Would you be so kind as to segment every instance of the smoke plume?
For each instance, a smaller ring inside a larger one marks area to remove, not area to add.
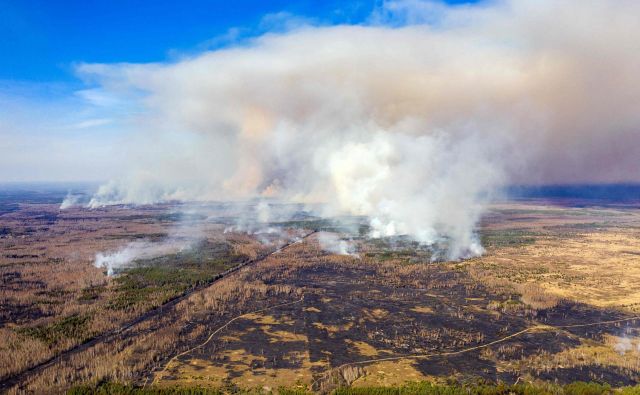
[[[179,252],[191,247],[191,241],[186,241],[179,243],[174,240],[170,242],[162,242],[156,243],[141,241],[131,242],[125,246],[115,251],[107,253],[100,252],[95,255],[94,266],[107,269],[107,275],[112,276],[117,270],[132,267],[136,260],[146,259],[150,259]]]
[[[337,235],[333,233],[324,232],[320,232],[317,237],[319,245],[324,250],[330,252],[334,254],[343,255],[347,255],[355,257],[359,257],[356,251],[356,248],[353,241],[342,238]]]
[[[115,203],[150,203],[167,200],[230,200],[260,196],[307,203],[325,202],[329,214],[344,213],[369,216],[373,236],[408,235],[425,244],[443,243],[449,246],[448,257],[454,259],[483,253],[474,231],[486,205],[497,189],[507,183],[552,183],[640,181],[638,154],[640,150],[640,86],[636,83],[640,64],[640,3],[631,0],[570,2],[532,0],[492,1],[464,7],[415,1],[386,1],[365,24],[329,26],[298,25],[284,33],[268,33],[238,45],[194,55],[171,63],[145,64],[83,64],[77,71],[97,88],[137,109],[129,121],[140,132],[129,140],[127,172],[98,191],[91,203],[92,207]]]

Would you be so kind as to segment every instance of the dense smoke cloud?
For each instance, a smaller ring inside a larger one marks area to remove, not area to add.
[[[264,35],[242,45],[208,52],[168,64],[81,65],[78,73],[100,85],[100,89],[144,109],[135,119],[140,132],[127,148],[132,158],[127,174],[101,188],[90,204],[94,206],[120,202],[147,203],[163,200],[243,199],[259,195],[304,202],[327,202],[331,211],[369,216],[374,235],[407,234],[424,243],[447,243],[450,259],[480,254],[482,250],[473,232],[486,202],[497,188],[506,183],[551,183],[640,181],[638,157],[640,150],[640,87],[636,82],[640,63],[640,3],[633,1],[601,1],[571,2],[521,0],[452,7],[416,1],[389,1],[373,13],[368,25],[300,26],[289,32]]]

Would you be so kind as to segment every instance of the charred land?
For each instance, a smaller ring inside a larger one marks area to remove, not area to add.
[[[289,390],[330,392],[394,386],[400,388],[410,382],[465,386],[474,383],[565,386],[575,381],[595,382],[615,388],[636,384],[640,378],[640,260],[640,214],[632,203],[583,206],[561,201],[530,199],[494,204],[481,223],[480,236],[487,253],[479,257],[454,262],[438,259],[434,252],[405,238],[368,238],[366,224],[358,217],[329,220],[303,216],[268,224],[267,231],[229,226],[235,218],[224,204],[211,204],[208,215],[190,214],[187,223],[198,228],[197,238],[175,231],[177,223],[185,223],[184,215],[172,203],[135,207],[113,206],[97,209],[71,208],[62,211],[54,201],[6,197],[0,217],[0,328],[1,390],[13,393],[66,392],[106,385],[163,390],[198,388],[207,391]],[[95,267],[96,254],[122,252],[127,245],[162,246],[173,243],[160,253],[141,255],[109,275],[104,267]],[[349,253],[327,246],[328,242],[349,244]],[[188,247],[172,249],[176,241],[189,240]]]

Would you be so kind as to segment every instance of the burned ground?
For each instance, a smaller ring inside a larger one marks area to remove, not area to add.
[[[323,251],[315,235],[217,282],[107,338],[61,358],[23,379],[11,391],[25,392],[60,391],[78,383],[93,384],[104,380],[157,386],[256,387],[276,388],[281,385],[326,390],[339,386],[395,385],[417,380],[471,382],[479,380],[510,383],[548,381],[563,383],[579,380],[607,382],[615,386],[634,384],[640,377],[637,321],[640,267],[637,256],[640,222],[635,209],[577,208],[535,203],[498,205],[484,221],[481,236],[488,253],[482,257],[460,262],[439,262],[431,252],[403,238],[368,240],[360,218],[353,219],[347,226],[305,217],[284,225],[303,230],[317,224],[354,244],[359,256],[339,256]],[[190,223],[205,223],[205,240],[189,253],[156,257],[111,279],[91,264],[96,252],[113,250],[132,240],[164,241],[179,217],[169,206],[60,211],[45,203],[33,207],[27,204],[0,216],[2,252],[1,264],[3,306],[1,312],[5,375],[20,371],[159,306],[170,297],[239,262],[274,248],[261,244],[265,239],[245,234],[222,232],[233,221],[226,217],[212,222],[200,214],[189,218]]]
[[[94,267],[93,262],[98,252],[109,253],[125,246],[130,242],[143,240],[148,243],[162,243],[175,226],[165,218],[173,218],[173,207],[160,205],[133,209],[124,207],[92,210],[80,209],[60,210],[58,205],[46,203],[17,203],[19,209],[0,215],[0,223],[7,231],[0,235],[0,274],[2,281],[0,292],[0,380],[9,377],[103,333],[112,330],[189,289],[206,283],[225,270],[270,248],[244,235],[233,234],[223,235],[223,226],[218,224],[203,224],[204,236],[190,248],[172,255],[146,261],[137,262],[135,267],[114,278],[107,277],[104,269]]]
[[[545,355],[558,355],[589,342],[605,343],[607,336],[620,335],[620,325],[606,325],[535,331],[505,341],[487,350],[473,350],[461,355],[440,355],[482,345],[535,326],[564,326],[627,319],[634,316],[619,309],[602,308],[563,299],[551,308],[534,308],[525,304],[517,293],[500,293],[481,284],[458,265],[437,263],[425,264],[406,263],[402,265],[368,258],[337,258],[315,250],[312,245],[290,250],[288,255],[265,262],[266,273],[257,268],[246,276],[252,279],[261,279],[268,285],[283,284],[304,290],[304,302],[287,310],[269,313],[267,323],[257,318],[237,320],[218,341],[211,341],[194,353],[183,355],[165,371],[159,382],[219,385],[230,382],[274,385],[285,383],[293,372],[306,384],[317,383],[333,369],[355,362],[403,356],[434,354],[427,358],[407,358],[416,380],[429,378],[515,382],[524,374],[532,380],[548,378],[550,371],[542,369],[530,371],[520,365],[530,357]],[[583,364],[566,374],[560,369],[553,380],[569,383],[575,379],[594,380],[598,377],[609,378],[614,385],[635,384],[638,368],[636,356],[632,368],[625,368],[618,365]],[[365,370],[356,375],[366,379],[377,374]],[[382,370],[387,379],[393,372]],[[296,340],[282,341],[287,335]]]

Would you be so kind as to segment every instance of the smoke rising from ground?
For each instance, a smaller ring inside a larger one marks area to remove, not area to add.
[[[193,241],[185,241],[179,242],[173,240],[171,241],[154,243],[143,241],[130,242],[125,246],[115,251],[109,252],[98,252],[95,257],[94,266],[107,269],[107,275],[112,276],[117,270],[132,267],[137,260],[151,259],[166,255],[178,253],[192,246]]]
[[[81,195],[73,194],[70,191],[65,197],[61,203],[59,208],[62,210],[68,209],[72,207],[80,205],[82,196]]]
[[[142,109],[133,119],[139,132],[125,149],[132,159],[125,174],[100,189],[91,202],[91,207],[114,203],[150,203],[166,200],[227,200],[261,196],[301,202],[327,202],[329,214],[346,213],[369,216],[373,236],[406,234],[426,244],[446,243],[449,247],[448,257],[454,259],[483,253],[474,230],[488,200],[505,183],[555,183],[640,181],[637,154],[640,150],[640,87],[636,82],[640,63],[640,26],[635,18],[640,12],[640,3],[629,1],[556,2],[543,0],[493,1],[471,6],[452,7],[414,0],[385,2],[364,26],[298,26],[290,32],[264,35],[237,46],[203,53],[168,64],[79,65],[78,72],[105,92]]]
[[[342,255],[347,255],[355,257],[359,257],[356,251],[356,247],[352,241],[344,239],[333,233],[324,232],[320,232],[317,237],[320,247],[324,250],[335,254]]]
[[[112,276],[120,270],[139,266],[139,261],[148,260],[168,255],[180,253],[195,247],[206,239],[207,229],[206,224],[200,220],[208,210],[202,207],[183,205],[174,209],[170,214],[179,215],[179,220],[176,225],[172,227],[169,235],[159,241],[142,240],[130,242],[114,250],[98,252],[95,256],[94,267],[107,269],[107,276]]]

